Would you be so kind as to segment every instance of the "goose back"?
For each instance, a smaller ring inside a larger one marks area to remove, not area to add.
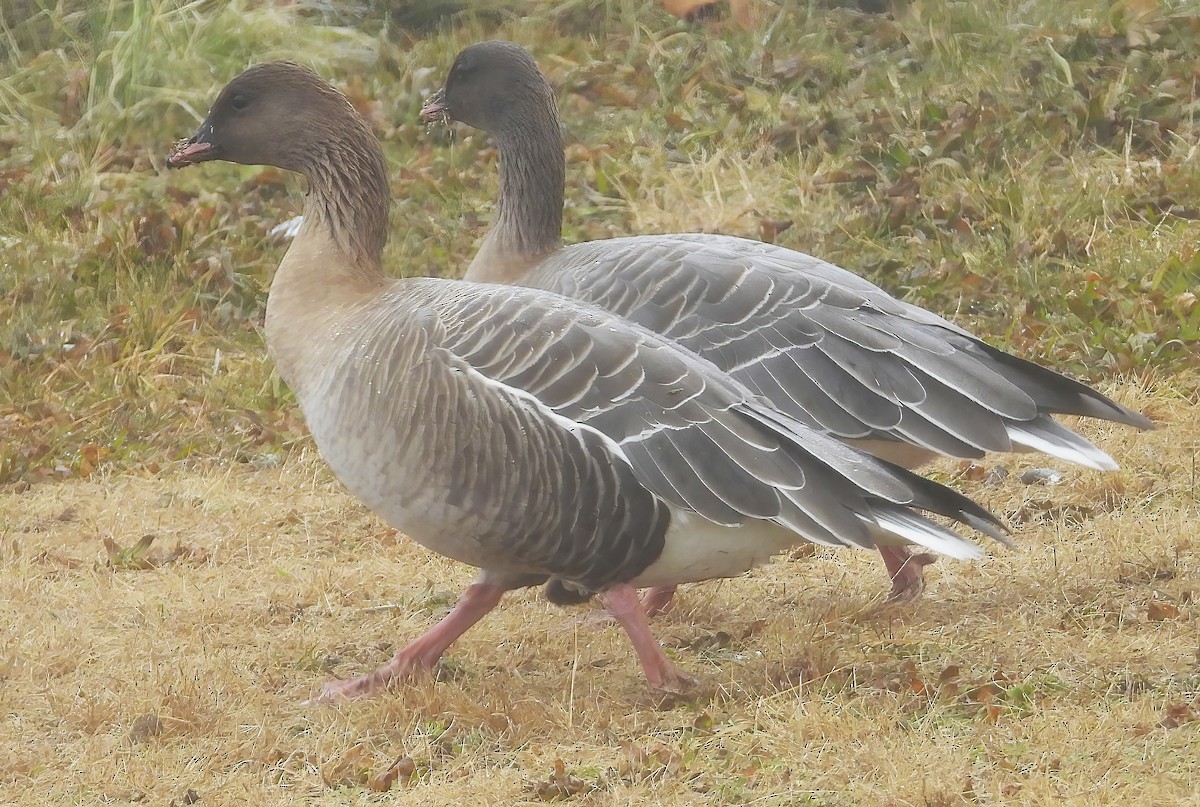
[[[1113,458],[1052,418],[1057,414],[1083,415],[1151,429],[1151,420],[1064,376],[996,350],[941,317],[897,300],[866,280],[829,263],[789,249],[735,237],[700,234],[638,236],[579,244],[560,250],[549,229],[560,225],[563,190],[558,171],[541,170],[548,160],[563,165],[561,133],[551,87],[528,52],[511,42],[483,42],[465,49],[456,59],[443,90],[424,107],[423,117],[448,116],[489,131],[501,150],[499,213],[467,277],[529,285],[591,302],[669,337],[707,359],[803,423],[912,468],[938,454],[972,459],[994,451],[1042,451],[1095,469],[1115,469]]]

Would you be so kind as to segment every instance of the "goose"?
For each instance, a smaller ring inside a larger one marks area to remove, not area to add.
[[[471,45],[457,55],[443,88],[430,97],[420,112],[422,121],[455,120],[488,132],[500,152],[499,197],[494,221],[464,279],[545,289],[594,304],[666,336],[725,371],[796,420],[906,468],[916,468],[938,455],[975,460],[990,452],[1036,451],[1098,470],[1117,469],[1116,461],[1089,441],[1054,420],[1054,414],[1080,415],[1150,430],[1152,421],[1072,379],[994,348],[938,315],[893,298],[879,287],[842,268],[791,249],[738,237],[695,233],[622,237],[562,247],[561,230],[565,171],[563,143],[553,89],[529,52],[512,42],[490,41]],[[912,555],[900,545],[879,547],[892,584],[889,602],[917,597],[924,585],[922,567],[934,559],[928,554]],[[663,589],[646,595],[653,611],[664,610],[674,592]]]
[[[494,608],[508,590],[542,584],[552,604],[580,603],[596,595],[627,633],[649,686],[670,691],[687,688],[693,680],[668,660],[652,631],[635,589],[739,575],[799,542],[861,547],[910,542],[952,557],[978,558],[981,548],[925,514],[939,514],[1004,542],[1006,532],[996,518],[964,495],[824,436],[770,405],[739,382],[670,340],[589,304],[539,289],[422,277],[391,279],[383,271],[390,193],[385,157],[369,126],[342,93],[299,64],[285,61],[254,65],[224,86],[197,132],[173,146],[166,165],[179,168],[214,160],[274,166],[307,178],[304,218],[271,283],[265,321],[265,340],[278,372],[293,392],[321,456],[345,487],[394,528],[431,550],[480,570],[446,617],[372,673],[324,684],[317,702],[370,695],[435,664],[452,642]]]

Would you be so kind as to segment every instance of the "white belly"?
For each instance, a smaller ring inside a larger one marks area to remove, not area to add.
[[[638,587],[663,586],[737,576],[755,567],[766,563],[775,555],[785,551],[803,540],[790,530],[766,521],[752,520],[739,527],[720,526],[697,516],[672,508],[672,524],[666,534],[666,545],[660,557],[631,582]]]

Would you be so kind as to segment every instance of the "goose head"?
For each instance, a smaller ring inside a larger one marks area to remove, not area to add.
[[[444,87],[427,101],[420,112],[421,120],[427,123],[448,118],[494,134],[529,125],[531,115],[535,123],[547,120],[558,124],[553,90],[530,53],[515,43],[500,41],[487,41],[470,46],[459,53],[448,75]]]
[[[518,282],[541,261],[561,248],[562,212],[564,196],[565,170],[562,133],[559,125],[554,92],[531,54],[517,44],[501,41],[489,41],[470,46],[459,53],[442,88],[420,110],[423,122],[456,120],[489,133],[500,151],[500,190],[494,224],[465,275],[468,280],[505,283]]]
[[[177,168],[202,162],[220,160],[250,165],[269,165],[302,173],[325,151],[328,144],[361,127],[362,121],[347,100],[310,69],[294,62],[276,61],[252,66],[234,79],[220,92],[206,119],[191,137],[178,143],[166,159],[168,167]]]
[[[334,240],[340,251],[361,267],[378,267],[387,234],[387,211],[390,200],[386,159],[370,127],[345,96],[307,67],[286,60],[253,65],[231,81],[219,94],[204,122],[191,137],[178,142],[167,157],[167,167],[176,168],[216,160],[252,165],[268,165],[305,175],[311,188],[305,204],[305,220],[312,224],[307,232]],[[307,248],[302,237],[297,243],[300,252]]]

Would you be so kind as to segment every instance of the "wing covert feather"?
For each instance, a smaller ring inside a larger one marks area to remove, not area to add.
[[[951,456],[976,457],[983,451],[1012,450],[1011,429],[1053,413],[1085,414],[1148,428],[1151,422],[1069,378],[992,349],[943,318],[894,298],[866,280],[824,261],[781,247],[729,236],[685,234],[620,238],[571,246],[539,265],[524,282],[593,303],[670,338],[718,366],[800,422],[838,437],[907,441]],[[1078,434],[1064,456],[1101,453]]]

